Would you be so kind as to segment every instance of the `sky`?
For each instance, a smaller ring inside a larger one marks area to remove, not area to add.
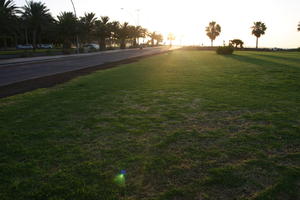
[[[77,11],[77,16],[82,16],[86,12],[94,12],[98,17],[103,16],[108,16],[113,20],[117,20],[121,22],[128,22],[133,25],[140,25],[146,28],[150,31],[156,31],[161,33],[166,37],[171,32],[175,35],[177,44],[190,45],[210,45],[210,40],[206,35],[205,28],[210,21],[215,21],[221,26],[222,30],[221,34],[214,42],[215,45],[222,45],[232,39],[242,39],[245,43],[244,47],[254,47],[256,38],[251,33],[251,27],[255,21],[261,21],[265,23],[267,27],[266,34],[259,39],[259,47],[266,47],[291,48],[300,47],[300,32],[297,31],[297,26],[300,21],[300,0],[216,0],[212,1],[204,0],[153,0],[149,1],[143,0],[111,0],[107,1],[99,0],[73,0]],[[57,16],[61,11],[73,11],[72,5],[70,0],[38,0],[45,3],[50,10],[53,16]],[[27,0],[13,0],[19,6],[23,6]]]

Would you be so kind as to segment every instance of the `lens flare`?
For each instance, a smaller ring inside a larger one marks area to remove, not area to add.
[[[126,185],[125,180],[126,170],[121,170],[119,174],[115,176],[117,177],[114,178],[114,182],[118,185],[122,187],[125,187],[125,183]]]

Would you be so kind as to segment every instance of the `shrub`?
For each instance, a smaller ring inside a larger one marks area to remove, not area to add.
[[[79,53],[86,53],[84,48],[80,47],[79,49]]]
[[[66,55],[70,54],[74,52],[73,49],[69,48],[65,49],[63,49],[63,54],[67,54]]]
[[[224,46],[222,47],[218,47],[216,51],[217,54],[224,55],[229,55],[233,54],[234,50],[235,49],[231,46]]]
[[[26,50],[20,54],[20,57],[24,58],[27,57],[32,57],[33,56],[33,52],[27,51]]]
[[[114,50],[118,48],[115,47],[107,47],[106,50]]]

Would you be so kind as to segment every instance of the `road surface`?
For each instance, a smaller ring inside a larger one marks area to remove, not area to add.
[[[74,55],[64,56],[44,57],[38,58],[26,58],[6,60],[0,60],[0,87],[7,86],[13,84],[20,83],[25,81],[49,76],[83,69],[92,67],[99,66],[106,64],[139,57],[152,55],[169,51],[176,48],[162,47],[158,47],[156,48],[144,48],[143,50],[137,49],[118,50],[112,51],[99,52],[95,53]]]

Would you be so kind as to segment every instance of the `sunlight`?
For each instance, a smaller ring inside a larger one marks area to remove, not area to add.
[[[224,40],[227,44],[229,40],[236,39],[242,39],[245,43],[245,47],[255,47],[255,37],[252,36],[250,28],[254,21],[263,21],[267,25],[268,29],[266,34],[260,42],[262,47],[300,47],[299,40],[295,41],[294,38],[299,38],[299,34],[295,27],[299,21],[299,12],[300,0],[289,0],[288,2],[281,0],[269,0],[261,1],[257,0],[249,1],[229,0],[225,1],[221,0],[217,0],[212,2],[207,1],[191,0],[181,1],[167,0],[163,1],[159,0],[154,0],[147,4],[137,0],[121,1],[119,0],[107,2],[92,0],[78,1],[80,0],[74,0],[78,10],[78,16],[82,16],[86,12],[96,12],[98,17],[103,16],[109,16],[113,20],[126,21],[134,25],[138,23],[151,31],[156,31],[162,33],[165,37],[165,42],[167,43],[166,36],[171,32],[175,35],[176,39],[173,44],[194,45],[210,45],[210,40],[206,35],[204,30],[210,21],[215,21],[222,26],[222,31],[219,37],[214,42],[215,45],[222,45]],[[63,11],[72,11],[72,6],[68,0],[41,0],[47,4],[54,16],[56,16]],[[25,4],[25,0],[16,0],[17,4],[21,6]],[[124,8],[123,12],[120,8]],[[134,11],[139,10],[139,13]]]
[[[262,20],[268,25],[268,31],[261,41],[261,45],[270,47],[281,46],[291,47],[295,46],[295,41],[291,38],[297,38],[298,34],[295,26],[298,22],[299,19],[295,16],[287,12],[286,18],[279,17],[277,13],[284,13],[282,8],[285,7],[296,12],[296,8],[292,6],[292,3],[297,4],[296,1],[292,1],[291,4],[284,4],[277,1],[278,6],[269,6],[274,5],[274,1],[267,0],[259,3],[262,5],[258,8],[254,2],[243,2],[242,6],[238,0],[220,1],[216,2],[198,1],[191,0],[186,2],[180,1],[172,2],[172,6],[167,15],[162,8],[167,8],[170,2],[168,1],[161,2],[161,8],[150,17],[156,23],[149,23],[148,16],[151,14],[144,10],[141,15],[142,17],[141,21],[148,27],[159,31],[167,38],[169,32],[172,32],[176,38],[173,44],[181,45],[201,45],[208,46],[210,45],[210,41],[205,32],[205,28],[210,21],[215,21],[221,25],[222,31],[220,35],[214,42],[215,45],[223,45],[223,42],[227,43],[233,39],[242,39],[247,47],[251,46],[255,46],[255,37],[252,36],[250,27],[255,20]],[[286,28],[284,29],[277,25],[279,21]],[[252,10],[252,14],[244,11],[247,6],[247,10]],[[282,37],[283,33],[285,35],[289,34],[292,37]],[[267,7],[271,7],[267,11],[264,9]],[[261,17],[263,13],[266,17]],[[164,14],[159,15],[160,11]],[[169,43],[166,39],[165,43]]]

